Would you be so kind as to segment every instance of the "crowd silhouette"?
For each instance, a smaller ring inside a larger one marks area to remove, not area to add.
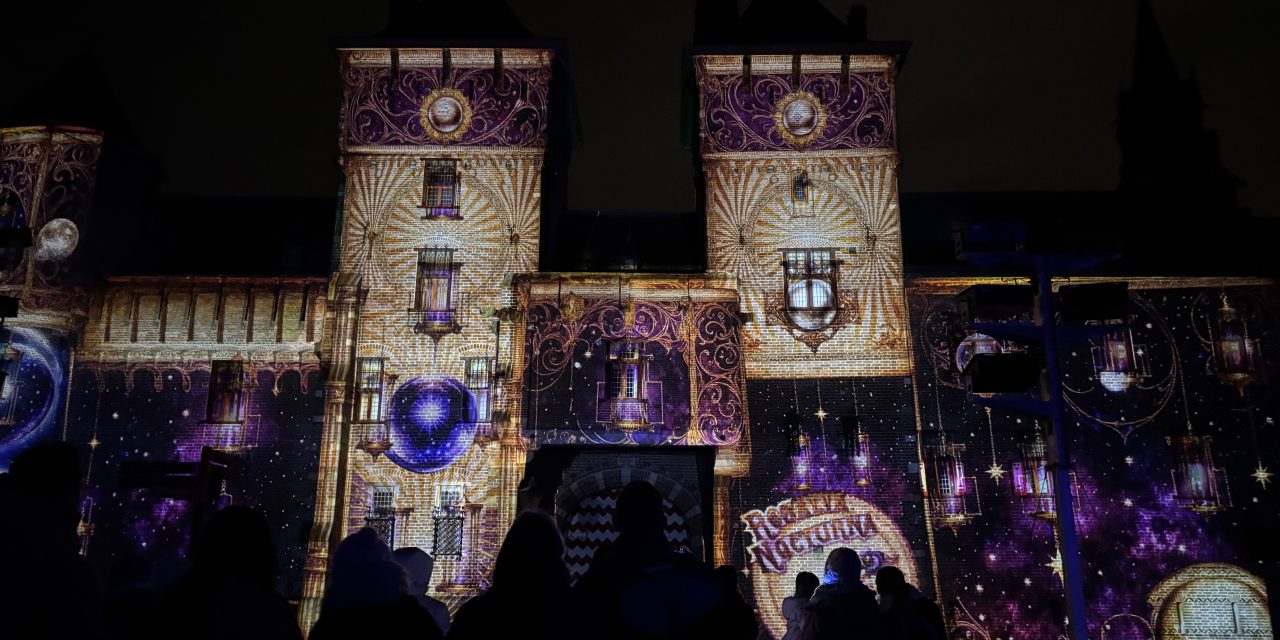
[[[666,539],[662,497],[652,485],[639,480],[626,486],[618,496],[615,520],[618,541],[597,551],[586,574],[572,585],[565,559],[565,546],[555,519],[537,510],[520,513],[505,536],[494,564],[489,588],[461,604],[452,620],[447,607],[427,594],[434,563],[430,555],[418,548],[390,549],[373,529],[363,528],[343,540],[334,553],[320,615],[309,635],[310,640],[340,640],[370,637],[476,639],[754,640],[771,637],[741,589],[740,571],[731,566],[711,567],[682,548],[675,551]],[[101,574],[80,555],[76,530],[81,482],[76,451],[70,444],[36,446],[20,455],[0,481],[0,556],[7,578],[0,581],[0,603],[6,623],[22,638],[137,639],[167,638],[293,640],[303,638],[294,608],[276,592],[276,550],[267,520],[253,509],[233,505],[213,513],[191,544],[189,570],[167,588],[155,584],[143,556],[121,555]],[[775,605],[786,622],[785,640],[942,640],[947,637],[941,611],[894,567],[882,567],[875,573],[876,593],[862,582],[862,560],[854,550],[839,547],[828,554],[822,579],[808,571],[797,574],[795,594]]]

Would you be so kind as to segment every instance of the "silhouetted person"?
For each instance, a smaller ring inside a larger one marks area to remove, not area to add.
[[[442,638],[443,634],[431,616],[409,592],[408,579],[403,568],[392,560],[390,550],[373,529],[366,527],[349,536],[340,543],[335,553],[330,572],[331,579],[322,604],[320,617],[308,636],[309,640],[354,640],[368,638],[399,638],[432,639]]]
[[[541,512],[527,511],[518,516],[506,536],[495,561],[491,588],[465,602],[458,611],[448,635],[449,640],[462,639],[518,638],[530,640],[548,640],[574,637],[574,629],[568,627],[573,618],[570,613],[578,608],[569,601],[569,573],[564,561],[564,543],[554,520]]]
[[[876,587],[880,600],[880,611],[886,615],[891,637],[895,640],[945,640],[945,624],[939,607],[916,588],[905,581],[905,577],[901,570],[896,567],[889,566],[878,570],[876,576]]]
[[[739,575],[737,569],[729,565],[723,565],[715,569],[713,573],[719,588],[721,600],[720,609],[722,637],[726,639],[755,640],[760,629],[753,610],[746,602],[739,589]]]
[[[842,547],[834,550],[828,555],[821,586],[816,589],[807,607],[807,617],[800,638],[804,640],[887,640],[889,636],[878,609],[874,593],[861,582],[862,563],[856,551]]]
[[[39,444],[19,454],[13,462],[9,473],[0,476],[0,570],[6,577],[0,580],[0,617],[8,621],[28,621],[16,635],[33,638],[93,638],[98,636],[101,618],[101,591],[97,577],[89,563],[79,556],[77,532],[81,479],[78,454],[75,446],[65,443]]]
[[[799,640],[805,621],[807,613],[806,608],[814,592],[819,585],[819,579],[815,574],[808,572],[799,572],[796,577],[796,586],[794,595],[783,599],[781,611],[786,623],[786,631],[782,640]]]
[[[710,569],[693,557],[673,552],[664,536],[665,521],[662,499],[655,488],[647,482],[636,481],[624,488],[617,499],[616,522],[619,535],[612,553],[607,556],[595,555],[589,570],[576,584],[574,601],[582,603],[580,608],[591,637],[631,639],[672,638],[716,638],[724,635],[725,627],[717,624],[721,598]]]
[[[434,567],[434,558],[421,549],[416,547],[405,547],[393,551],[393,560],[405,570],[408,578],[409,592],[432,617],[443,634],[447,634],[450,626],[450,612],[445,604],[427,594]]]
[[[103,608],[103,637],[113,640],[131,640],[145,636],[146,628],[153,625],[160,611],[161,592],[152,582],[150,565],[143,556],[135,554],[124,554],[113,562],[107,576],[107,591]]]
[[[294,612],[285,600],[275,592],[276,552],[267,520],[255,510],[241,506],[231,506],[214,513],[193,545],[190,569],[161,600],[164,622],[154,633],[161,637],[180,635],[185,638],[214,639],[230,638],[264,640],[292,640],[302,638]]]

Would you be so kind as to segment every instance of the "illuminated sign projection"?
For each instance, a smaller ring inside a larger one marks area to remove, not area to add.
[[[913,585],[917,579],[917,571],[909,544],[897,526],[881,511],[871,504],[851,494],[830,492],[818,492],[783,501],[763,509],[752,509],[739,517],[754,541],[747,546],[750,560],[750,571],[761,616],[775,637],[782,637],[786,624],[776,603],[793,594],[796,575],[804,570],[822,576],[827,553],[838,547],[848,547],[858,552],[863,562],[865,580],[871,582],[877,569],[886,566],[898,566]]]

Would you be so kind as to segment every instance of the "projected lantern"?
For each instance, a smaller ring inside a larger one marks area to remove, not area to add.
[[[1257,360],[1259,352],[1257,341],[1251,338],[1247,322],[1242,314],[1230,304],[1227,296],[1224,292],[1221,297],[1222,306],[1216,311],[1213,326],[1213,350],[1214,360],[1218,375],[1223,383],[1236,387],[1242,395],[1246,387],[1255,381],[1258,370]]]
[[[630,431],[647,428],[650,424],[647,413],[647,364],[649,357],[644,354],[639,341],[632,339],[624,339],[610,345],[608,357],[610,374],[609,383],[611,422],[617,428]]]
[[[927,489],[936,520],[940,525],[950,527],[954,529],[968,522],[973,516],[980,515],[980,506],[975,506],[976,494],[972,490],[975,481],[966,475],[964,464],[961,457],[965,449],[964,445],[951,442],[947,439],[945,433],[940,433],[935,443],[927,447],[926,458]]]
[[[1127,324],[1116,323],[1107,325],[1101,337],[1093,347],[1095,367],[1099,381],[1104,388],[1115,393],[1123,392],[1132,386],[1141,376],[1139,359],[1142,354],[1141,350],[1135,348],[1131,332]]]
[[[872,460],[869,436],[861,428],[858,416],[847,416],[843,421],[841,437],[837,452],[841,459],[848,461],[851,469],[855,485],[861,487],[869,486],[871,482],[871,468]]]
[[[1054,502],[1054,478],[1048,467],[1047,445],[1042,433],[1037,425],[1032,442],[1020,444],[1021,459],[1011,467],[1014,491],[1023,501],[1025,513],[1034,517],[1050,520],[1056,519],[1056,510]]]
[[[855,484],[861,487],[869,486],[871,482],[871,453],[869,436],[859,428],[853,439],[853,454],[851,458]]]
[[[80,507],[80,516],[76,530],[79,541],[79,555],[83,557],[88,555],[88,547],[94,532],[95,526],[93,522],[93,513],[96,503],[92,497],[86,496],[82,501]]]
[[[1177,461],[1172,472],[1175,490],[1175,500],[1182,508],[1202,514],[1216,513],[1230,506],[1230,499],[1222,472],[1214,466],[1210,436],[1196,436],[1189,425],[1187,434],[1172,439]]]
[[[793,474],[797,480],[797,489],[802,490],[806,490],[810,488],[810,439],[803,433],[799,433],[797,439],[795,450],[791,457],[792,463]]]

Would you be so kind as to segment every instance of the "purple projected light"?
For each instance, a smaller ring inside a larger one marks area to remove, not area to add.
[[[390,419],[390,439],[393,447],[386,454],[388,458],[401,467],[417,473],[428,473],[437,471],[453,463],[467,451],[475,438],[475,404],[468,389],[458,380],[447,376],[431,375],[413,378],[397,389],[393,396]]]
[[[34,439],[48,433],[56,423],[63,396],[64,357],[55,341],[45,331],[19,327],[9,328],[12,345],[10,357],[14,362],[5,364],[9,369],[0,398],[0,470],[6,469],[17,452],[32,444]]]

